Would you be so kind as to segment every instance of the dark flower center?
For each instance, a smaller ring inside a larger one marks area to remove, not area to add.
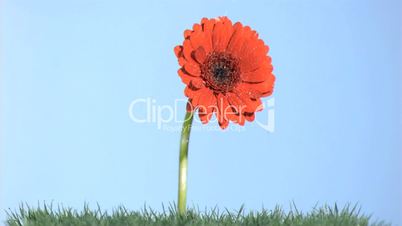
[[[204,62],[201,67],[201,72],[202,76],[206,83],[210,88],[216,92],[224,93],[232,90],[236,84],[240,81],[240,72],[238,60],[228,53],[220,52],[211,52],[206,58]]]

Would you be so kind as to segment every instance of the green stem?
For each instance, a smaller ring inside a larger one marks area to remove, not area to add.
[[[186,203],[187,183],[187,179],[188,157],[188,150],[189,138],[191,130],[191,127],[193,119],[193,113],[191,112],[187,112],[184,119],[182,131],[181,136],[180,146],[179,169],[179,173],[178,196],[178,208],[179,214],[184,215],[186,212]]]

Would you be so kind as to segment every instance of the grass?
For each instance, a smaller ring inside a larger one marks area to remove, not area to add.
[[[225,226],[238,226],[242,225],[249,226],[259,225],[270,226],[341,226],[390,225],[383,222],[371,222],[370,217],[360,213],[360,208],[356,205],[352,206],[348,205],[339,210],[337,205],[331,206],[326,205],[319,208],[315,208],[309,213],[301,213],[294,205],[289,212],[285,212],[282,208],[278,207],[272,210],[265,210],[245,212],[243,206],[237,211],[230,211],[226,209],[223,212],[216,208],[204,211],[194,208],[188,210],[187,214],[183,216],[178,214],[174,205],[169,206],[167,209],[163,206],[162,211],[158,212],[146,207],[139,211],[128,211],[125,207],[120,207],[114,210],[110,213],[101,210],[100,206],[92,211],[86,204],[81,212],[70,208],[59,207],[55,208],[51,205],[43,204],[44,205],[33,208],[26,205],[21,205],[18,211],[7,211],[7,216],[6,225],[11,226],[84,226],[180,226],[216,226],[220,225]]]

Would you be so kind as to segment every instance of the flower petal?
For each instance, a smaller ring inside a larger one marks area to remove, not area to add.
[[[186,39],[191,35],[192,31],[193,30],[186,29],[183,34],[184,38]]]
[[[238,24],[236,30],[234,34],[233,33],[234,37],[232,37],[227,49],[228,49],[229,52],[238,57],[241,58],[241,51],[245,42],[254,34],[249,26],[241,27],[241,24]]]
[[[239,123],[239,114],[236,110],[230,103],[228,100],[227,95],[224,99],[223,97],[224,106],[226,106],[225,111],[226,112],[224,112],[227,119],[236,123]]]
[[[239,114],[241,114],[243,113],[246,106],[243,102],[236,94],[229,92],[225,94],[227,95],[226,96],[231,107],[232,107],[233,111]]]
[[[192,53],[194,50],[191,45],[191,44],[190,40],[186,39],[183,43],[183,52],[184,58],[185,58],[187,62],[196,63],[192,58]]]
[[[194,108],[196,108],[198,107],[200,102],[199,102],[201,97],[208,91],[208,89],[204,87],[199,89],[194,89],[194,87],[188,86],[185,89],[185,95],[191,99],[191,103]]]
[[[202,26],[204,32],[208,32],[212,33],[213,30],[215,25],[216,21],[215,19],[211,19],[203,18],[201,22]]]
[[[199,77],[192,77],[192,78],[189,84],[192,87],[190,88],[199,89],[206,87],[204,85],[204,81]]]
[[[241,56],[240,66],[242,72],[250,72],[254,71],[263,66],[271,64],[271,60],[269,56],[267,56],[267,52],[265,51],[266,49],[263,43],[258,42],[262,40],[253,40],[249,39],[248,41],[245,41],[240,54]]]
[[[193,30],[194,32],[198,32],[202,30],[202,26],[199,24],[197,23],[193,25]]]
[[[230,20],[226,20],[218,22],[215,26],[214,30],[212,35],[213,45],[214,50],[220,52],[226,50],[229,41],[231,37],[233,32],[233,28],[232,24]]]
[[[186,61],[184,57],[181,57],[179,58],[178,59],[179,64],[182,68],[184,66],[187,61]]]
[[[247,106],[243,103],[243,101],[235,94],[230,92],[226,94],[229,103],[233,110],[233,112],[237,113],[237,123],[240,125],[244,125],[245,119],[244,115],[242,114],[244,113]]]
[[[195,32],[189,37],[189,39],[194,50],[195,50],[200,47],[202,47],[206,50],[205,51],[209,53],[210,52],[212,47],[210,33],[199,30],[201,31]]]
[[[233,29],[233,33],[230,39],[227,47],[227,51],[229,52],[233,52],[233,50],[238,49],[240,49],[242,44],[243,38],[243,25],[239,22],[238,22],[234,24]]]
[[[253,92],[257,91],[259,94],[260,97],[263,93],[272,92],[275,80],[275,78],[272,74],[268,74],[266,80],[262,81],[264,82],[256,83],[243,83],[239,86],[243,86],[243,89],[247,92]]]
[[[194,77],[188,74],[184,71],[181,69],[179,69],[178,72],[178,74],[184,84],[189,85],[192,79],[196,77]]]
[[[177,58],[182,57],[183,46],[179,45],[177,45],[176,47],[175,45],[174,51]]]
[[[193,52],[194,59],[199,63],[202,64],[204,61],[206,57],[206,53],[203,47],[199,47],[198,49]]]
[[[212,91],[208,89],[205,90],[204,95],[200,96],[199,100],[199,104],[198,108],[199,112],[199,117],[202,123],[204,124],[208,123],[212,116],[216,108],[216,99],[215,95],[213,95]]]
[[[227,102],[223,101],[225,100],[225,97],[221,94],[219,94],[217,98],[217,103],[218,109],[216,113],[217,113],[217,118],[219,126],[223,129],[226,129],[228,125],[229,122],[225,113],[226,110],[224,109],[228,108]]]
[[[187,62],[184,66],[185,71],[194,76],[199,76],[201,75],[201,71],[198,63]]]
[[[242,101],[245,105],[244,111],[249,112],[253,112],[257,111],[262,110],[262,103],[260,99],[259,98],[257,99],[252,98],[248,92],[242,91],[240,91],[236,93],[237,95]]]
[[[244,115],[245,119],[250,122],[254,121],[255,117],[255,113],[254,112],[248,113],[250,112],[245,112]]]
[[[260,83],[266,80],[271,73],[273,69],[272,65],[271,64],[267,65],[265,64],[263,65],[262,65],[257,69],[253,71],[249,72],[245,72],[241,73],[241,78],[243,82],[250,83]]]

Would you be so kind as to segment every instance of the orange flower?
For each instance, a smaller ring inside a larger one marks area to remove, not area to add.
[[[220,17],[215,19],[202,18],[201,24],[194,24],[193,29],[184,31],[184,43],[173,48],[180,66],[178,73],[186,87],[184,93],[190,100],[186,111],[193,111],[197,109],[202,123],[208,123],[214,113],[215,113],[220,126],[223,130],[227,127],[230,121],[243,125],[246,121],[253,121],[257,111],[261,111],[263,107],[260,98],[272,95],[275,78],[272,72],[273,68],[271,63],[271,59],[268,55],[269,48],[258,36],[257,32],[239,22],[232,24],[231,20],[226,17]]]

